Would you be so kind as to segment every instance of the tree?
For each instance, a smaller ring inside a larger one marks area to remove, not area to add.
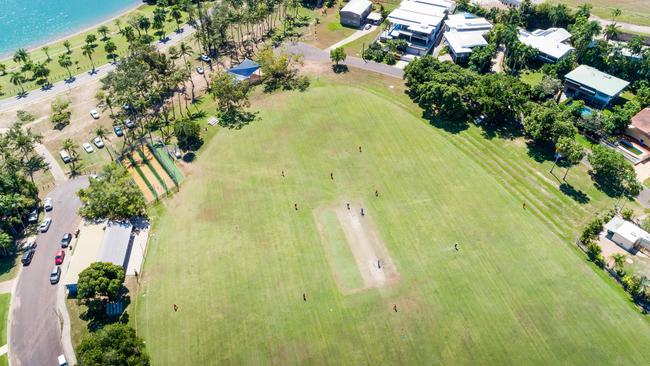
[[[575,141],[575,139],[570,139],[571,142],[566,144],[563,148],[568,162],[567,168],[563,177],[563,180],[566,181],[566,178],[571,167],[580,163],[586,154],[585,150],[580,144]]]
[[[14,241],[12,237],[8,234],[3,231],[0,230],[0,256],[4,256],[5,257],[9,255],[13,252],[14,246]]]
[[[51,58],[49,54],[49,47],[47,46],[43,46],[41,49],[44,53],[46,56],[47,63],[51,61]]]
[[[69,54],[73,53],[72,52],[71,48],[71,44],[69,40],[65,40],[63,43],[63,45],[66,49],[66,53]]]
[[[170,10],[170,15],[174,20],[176,24],[176,29],[177,33],[180,32],[180,23],[182,19],[182,12],[180,7],[177,3],[176,5],[172,6]]]
[[[79,191],[78,195],[84,204],[79,210],[80,215],[86,219],[95,220],[101,220],[105,219],[114,220],[125,220],[134,217],[140,217],[145,215],[146,203],[142,194],[131,178],[127,170],[123,167],[115,163],[105,165],[98,179],[92,179],[88,188]]]
[[[49,86],[50,84],[49,79],[50,71],[49,67],[48,69],[46,65],[43,61],[43,63],[37,63],[33,70],[33,75],[36,80],[37,78],[37,81],[36,81],[38,85]]]
[[[608,148],[601,145],[597,145],[592,148],[592,153],[588,158],[592,168],[592,176],[600,189],[613,196],[626,196],[635,197],[640,193],[641,187],[640,183],[637,181],[635,172],[633,166],[620,154]]]
[[[113,63],[115,63],[117,59],[118,55],[116,54],[117,48],[116,44],[111,40],[107,40],[104,45],[104,49],[107,54],[108,57],[111,58]]]
[[[96,40],[96,36],[92,34],[91,34],[86,37],[85,43],[86,42],[81,48],[82,48],[82,54],[88,57],[90,61],[92,66],[92,70],[91,73],[95,73],[95,67],[94,62],[92,56],[94,53],[97,46],[95,42]]]
[[[97,262],[92,264],[80,273],[77,284],[77,296],[82,299],[92,300],[98,297],[102,298],[105,297],[111,300],[116,300],[120,297],[122,287],[125,277],[125,273],[123,267],[109,262]]]
[[[335,72],[339,72],[340,70],[339,64],[340,62],[344,62],[347,57],[347,55],[343,47],[339,47],[330,51],[330,58],[333,63],[334,63],[334,67],[333,68]]]
[[[619,26],[615,23],[609,23],[605,28],[603,32],[604,35],[606,40],[616,39],[620,33],[620,26]]]
[[[24,48],[20,48],[15,52],[12,60],[17,63],[21,66],[25,65],[29,60],[30,58],[28,53]]]
[[[95,131],[95,136],[103,141],[105,141],[109,133],[108,130],[103,127],[99,126]],[[111,161],[113,161],[113,157],[110,151],[110,148],[106,147],[106,151],[108,152],[109,156],[111,159]]]
[[[70,172],[72,176],[78,175],[80,166],[78,164],[78,153],[79,145],[71,139],[67,138],[62,142],[61,149],[67,152],[70,157],[71,167]]]
[[[13,85],[21,87],[20,88],[20,95],[24,95],[25,94],[25,90],[23,84],[26,80],[26,78],[22,72],[20,71],[13,71],[10,75],[10,81]]]
[[[73,64],[69,55],[67,54],[61,54],[58,59],[58,62],[60,66],[65,68],[68,72],[69,75],[68,80],[72,80],[73,78],[70,68]]]
[[[102,35],[102,40],[104,41],[108,40],[108,37],[109,29],[106,25],[102,25],[97,29],[98,33]]]
[[[502,74],[486,74],[477,79],[477,82],[470,86],[468,91],[471,97],[474,110],[485,117],[486,122],[494,126],[503,126],[508,124],[513,121],[519,120],[521,114],[524,110],[530,94],[530,88],[518,79],[514,77]]]
[[[492,60],[498,50],[495,44],[490,44],[484,47],[478,47],[473,50],[469,57],[468,64],[472,69],[480,73],[485,73],[490,71],[492,64]]]
[[[623,254],[619,253],[615,253],[611,256],[614,263],[614,268],[616,272],[619,276],[621,276],[625,274],[624,268],[624,264],[626,260],[627,257]]]
[[[258,59],[262,72],[265,92],[271,92],[278,89],[289,90],[295,89],[304,90],[308,87],[309,83],[307,77],[298,77],[298,72],[297,65],[302,65],[302,55],[295,54],[291,54],[284,49],[277,52],[270,48],[266,48],[259,53]]]
[[[200,135],[200,126],[196,122],[189,119],[184,118],[177,120],[174,124],[174,134],[177,139],[179,148],[183,150],[187,150],[192,151],[197,149],[201,146],[203,142]]]
[[[218,72],[211,80],[210,88],[212,96],[217,102],[217,108],[220,115],[221,123],[226,126],[233,127],[240,127],[251,120],[251,114],[244,111],[250,106],[249,97],[251,90],[249,83],[246,81],[238,82],[233,75],[223,72]]]
[[[149,30],[151,26],[151,22],[149,18],[143,15],[140,15],[137,19],[137,27],[142,30],[145,31],[145,34],[148,34],[148,30]]]
[[[145,344],[143,340],[137,336],[134,329],[125,324],[117,323],[110,324],[95,332],[90,334],[83,339],[78,349],[79,359],[79,363],[86,366],[101,366],[105,365],[122,366],[148,366],[150,362],[145,350]]]
[[[573,123],[573,116],[570,110],[563,109],[553,101],[549,101],[543,104],[531,104],[530,111],[523,121],[524,130],[526,135],[530,138],[539,143],[550,144],[556,144],[562,137],[573,139],[577,131]]]
[[[0,63],[0,76],[2,76],[6,74],[6,65]]]
[[[52,112],[51,117],[51,121],[53,124],[54,129],[60,130],[67,126],[70,122],[71,116],[70,105],[70,101],[58,98],[51,103],[51,110]]]

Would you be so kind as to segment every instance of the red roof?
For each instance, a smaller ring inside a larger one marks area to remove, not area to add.
[[[650,108],[645,108],[634,116],[631,120],[632,125],[638,129],[645,133],[650,134]]]

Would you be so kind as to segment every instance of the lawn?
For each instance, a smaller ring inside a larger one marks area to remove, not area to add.
[[[91,63],[87,56],[83,56],[81,48],[85,43],[85,39],[88,34],[97,34],[97,46],[93,55],[95,66],[103,65],[111,61],[104,49],[104,42],[101,35],[96,32],[99,26],[68,38],[71,44],[71,59],[74,65],[70,68],[73,76],[92,69]],[[67,51],[63,45],[64,39],[48,45],[51,60],[47,66],[51,70],[50,81],[55,82],[68,78],[68,72],[58,64],[58,57]],[[7,71],[5,75],[0,76],[0,98],[4,98],[17,95],[20,91],[19,86],[13,85],[10,81],[10,73],[18,68],[18,65],[10,59],[0,60],[0,62],[6,65]],[[126,54],[128,44],[125,38],[119,34],[115,21],[104,23],[110,30],[109,38],[115,43],[118,49],[117,54],[122,55]],[[119,18],[123,27],[131,16],[144,15],[152,19],[155,7],[150,5],[143,5],[137,9]],[[30,53],[31,60],[37,63],[47,61],[47,57],[40,47]],[[165,27],[165,35],[173,32],[176,28],[176,23],[170,18]],[[24,85],[25,90],[29,91],[38,88],[35,81],[27,81]],[[32,73],[27,71],[26,76],[31,77]],[[153,35],[154,30],[148,32]]]
[[[307,42],[311,43],[316,47],[324,49],[340,41],[353,34],[357,30],[353,28],[341,25],[340,20],[338,7],[336,4],[334,7],[325,9],[318,9],[311,12],[311,15],[319,19],[319,24],[309,27],[308,33],[305,38]]]
[[[454,133],[425,124],[397,80],[353,72],[342,76],[318,78],[306,93],[289,92],[256,98],[253,104],[262,119],[240,130],[221,129],[203,148],[179,194],[151,210],[155,220],[135,310],[137,331],[143,336],[154,364],[643,364],[650,356],[650,350],[639,345],[650,343],[650,328],[647,320],[630,304],[622,290],[571,245],[579,226],[612,201],[596,191],[582,166],[569,172],[570,189],[558,190],[558,181],[547,172],[553,164],[528,149],[521,139],[486,138],[477,127]],[[361,205],[375,226],[374,238],[382,242],[392,262],[399,279],[386,285],[346,294],[339,289],[341,278],[359,287],[358,268],[350,253],[360,243],[347,239],[325,207],[339,208],[352,201],[355,214]],[[461,243],[459,252],[452,250],[455,242]]]
[[[7,334],[8,316],[11,294],[0,294],[0,345],[5,345],[7,342]],[[0,366],[8,365],[7,354],[0,356]]]
[[[544,75],[544,73],[540,71],[532,71],[528,70],[522,73],[521,73],[519,77],[521,81],[527,84],[532,87],[536,86],[541,82]]]
[[[575,8],[582,4],[587,3],[593,6],[592,13],[595,15],[605,19],[612,19],[612,10],[615,8],[619,8],[623,13],[616,19],[619,21],[642,25],[650,25],[650,7],[648,4],[647,0],[593,0],[589,1],[579,0],[552,0],[552,2],[559,3],[563,3]]]

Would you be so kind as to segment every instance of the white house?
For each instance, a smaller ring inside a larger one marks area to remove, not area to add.
[[[620,217],[615,216],[604,226],[607,233],[607,237],[615,243],[628,251],[633,252],[641,248],[650,249],[650,234],[635,224],[625,220]]]
[[[352,0],[347,3],[347,5],[340,10],[340,21],[342,25],[359,28],[365,21],[367,16],[371,13],[372,9],[372,3],[367,0]]]
[[[450,15],[445,22],[445,30],[444,37],[449,49],[450,54],[453,60],[457,62],[467,59],[471,53],[473,48],[485,46],[489,44],[483,36],[492,28],[492,24],[488,22],[485,18],[479,17],[469,13],[460,13],[458,14]]]
[[[380,39],[383,41],[393,39],[404,39],[408,44],[407,53],[418,55],[423,55],[428,53],[434,45],[437,38],[441,31],[443,22],[456,5],[452,2],[441,0],[406,0],[401,3],[399,7],[391,12],[387,18],[390,24],[388,29],[381,34]]]
[[[516,7],[520,6],[523,1],[524,0],[500,0],[500,2],[506,5]],[[531,3],[534,4],[532,5],[541,3],[544,0],[532,0]]]
[[[554,63],[565,56],[572,52],[574,48],[565,42],[571,38],[571,34],[564,28],[548,28],[550,29],[542,30],[540,29],[530,32],[520,28],[519,32],[518,39],[523,43],[539,51],[539,59],[546,62]]]

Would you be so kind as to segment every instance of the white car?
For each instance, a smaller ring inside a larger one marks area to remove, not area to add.
[[[68,163],[71,161],[71,158],[67,151],[63,150],[62,149],[59,153],[60,156],[63,162],[67,164]]]
[[[46,212],[47,211],[51,211],[53,208],[53,201],[51,197],[46,197],[44,200],[43,206]]]
[[[204,70],[203,68],[199,66],[199,67],[196,68],[196,71],[200,74],[204,74]]]
[[[212,61],[211,60],[210,57],[204,54],[201,55],[201,60],[204,62],[208,63]]]
[[[96,137],[93,141],[93,142],[97,148],[101,148],[104,147],[104,144],[101,138],[100,137]]]
[[[371,24],[367,24],[365,27],[365,30],[369,30],[373,27],[372,26]]]
[[[59,366],[68,366],[67,359],[66,361],[65,355],[61,354],[63,355],[59,355],[57,361]]]
[[[35,210],[31,211],[28,217],[28,222],[31,223],[36,223],[38,220],[38,209],[33,209]]]
[[[88,153],[92,153],[94,150],[91,144],[87,143],[84,143],[82,146],[84,150]]]
[[[41,223],[38,228],[39,231],[43,233],[47,232],[51,224],[52,220],[52,218],[49,218],[49,217],[45,219]]]
[[[91,117],[95,119],[99,119],[100,117],[100,116],[99,112],[95,109],[91,110],[90,113]]]

